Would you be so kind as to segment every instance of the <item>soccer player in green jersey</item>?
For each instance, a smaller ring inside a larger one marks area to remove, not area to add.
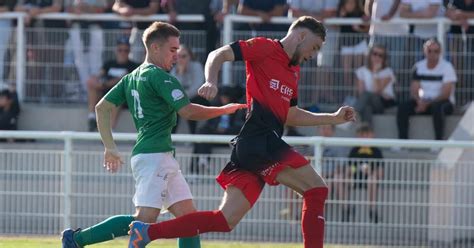
[[[117,171],[123,162],[112,137],[110,115],[112,110],[118,107],[126,101],[138,132],[137,140],[132,152],[131,165],[136,184],[136,190],[133,200],[136,207],[136,215],[120,215],[111,217],[100,223],[83,230],[66,229],[62,234],[63,248],[75,248],[110,240],[116,237],[127,235],[130,223],[134,220],[138,220],[149,223],[155,222],[162,208],[167,208],[176,218],[196,211],[189,187],[184,178],[174,157],[171,136],[171,130],[176,124],[176,113],[187,119],[196,120],[204,120],[227,114],[231,114],[238,110],[247,107],[243,104],[229,104],[219,107],[208,107],[191,103],[177,79],[168,73],[177,59],[177,51],[180,45],[179,38],[181,32],[173,25],[161,22],[155,22],[145,30],[142,38],[146,49],[146,58],[144,63],[135,70],[122,78],[100,101],[96,106],[97,124],[105,149],[104,167],[112,173]],[[199,236],[179,239],[178,244],[180,248],[195,248],[200,247]]]

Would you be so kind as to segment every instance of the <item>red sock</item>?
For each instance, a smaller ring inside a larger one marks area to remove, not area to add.
[[[208,232],[230,232],[231,230],[228,225],[227,221],[221,211],[218,210],[214,211],[204,211],[188,214],[171,220],[153,224],[148,228],[148,234],[151,240],[166,238],[191,237]]]
[[[323,248],[325,223],[324,214],[324,207],[325,201],[328,196],[328,188],[324,187],[320,187],[318,188],[314,188],[304,192],[303,198],[302,217],[302,230],[304,242],[304,248]]]

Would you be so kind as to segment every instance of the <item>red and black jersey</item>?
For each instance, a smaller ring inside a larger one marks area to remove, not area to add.
[[[281,138],[283,130],[283,126],[286,121],[287,115],[290,107],[297,105],[297,82],[299,78],[300,66],[289,66],[290,60],[280,41],[259,37],[243,41],[234,42],[231,46],[235,56],[235,60],[241,60],[245,61],[246,67],[246,89],[247,103],[250,114],[248,119],[245,125],[254,124],[258,128],[270,129],[277,132]],[[260,116],[257,118],[250,118],[256,115]]]

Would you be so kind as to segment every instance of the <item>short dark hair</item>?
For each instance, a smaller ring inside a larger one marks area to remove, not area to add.
[[[320,21],[313,17],[309,16],[301,16],[290,25],[289,31],[293,30],[297,28],[305,28],[309,30],[313,33],[318,36],[324,41],[325,41],[326,35],[326,29],[322,23]]]
[[[174,26],[168,23],[162,22],[154,22],[146,29],[145,30],[142,37],[142,40],[146,48],[148,49],[153,42],[156,42],[163,43],[167,41],[169,37],[180,37],[180,31]]]
[[[362,123],[360,123],[357,128],[356,131],[357,134],[364,133],[373,132],[373,129],[372,128],[368,123],[364,122]]]
[[[10,90],[6,89],[2,90],[0,92],[0,97],[6,97],[7,99],[11,99],[12,97],[12,92],[11,94]]]

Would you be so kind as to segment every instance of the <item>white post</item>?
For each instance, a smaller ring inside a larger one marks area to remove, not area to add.
[[[315,162],[314,167],[316,171],[319,175],[322,175],[322,165],[323,153],[322,151],[323,147],[322,142],[322,138],[317,138],[314,143],[314,160]]]
[[[16,90],[18,95],[19,101],[23,101],[25,94],[25,69],[26,65],[25,52],[26,47],[25,44],[25,34],[24,15],[17,15],[17,26],[16,39],[17,39],[16,52],[17,56],[16,61]]]
[[[446,35],[445,24],[445,19],[443,18],[438,18],[437,21],[437,38],[441,45],[442,51],[443,53],[447,51],[446,47],[445,46],[445,39]]]
[[[64,140],[64,183],[63,181],[64,190],[63,194],[64,198],[64,205],[63,228],[67,228],[71,226],[71,209],[72,179],[72,151],[73,147],[72,142],[72,138],[69,132],[64,132],[65,135]]]
[[[232,30],[233,26],[232,19],[232,15],[226,15],[224,19],[223,34],[223,44],[226,45],[230,44],[232,41]],[[232,74],[231,69],[232,71],[232,66],[230,62],[225,62],[223,65],[222,69],[222,73],[223,85],[230,85],[231,83]]]

